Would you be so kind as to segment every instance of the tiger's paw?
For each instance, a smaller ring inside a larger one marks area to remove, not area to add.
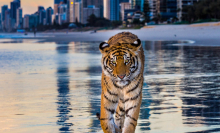
[[[116,133],[122,133],[122,131],[121,127],[119,127],[116,125],[115,124],[115,129]]]

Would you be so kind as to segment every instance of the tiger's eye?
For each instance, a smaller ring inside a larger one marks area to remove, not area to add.
[[[116,62],[117,61],[113,61],[114,65]]]
[[[126,63],[128,63],[128,60],[125,60]]]

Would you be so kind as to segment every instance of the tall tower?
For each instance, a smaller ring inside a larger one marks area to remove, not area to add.
[[[104,9],[104,18],[111,20],[110,19],[110,0],[104,0],[103,3],[104,7],[103,5]]]
[[[46,9],[46,24],[48,25],[52,24],[52,19],[53,9],[50,7]]]
[[[119,16],[120,12],[119,7],[119,0],[104,0],[104,16],[107,20],[108,19],[112,21],[115,21],[120,19]]]
[[[22,26],[22,8],[18,8],[16,14],[16,19],[17,17],[16,24],[16,28],[21,28]]]
[[[75,22],[75,0],[69,0],[69,10],[68,8],[69,12],[69,22],[71,23]]]
[[[38,12],[42,11],[40,10],[45,10],[43,6],[38,6]]]
[[[4,23],[5,17],[5,11],[8,10],[8,6],[6,5],[5,5],[1,7],[1,12],[2,14],[1,19],[2,23]]]
[[[16,22],[16,14],[17,10],[20,6],[20,0],[13,0],[15,1],[11,2],[11,11],[10,9],[11,13],[11,19]]]

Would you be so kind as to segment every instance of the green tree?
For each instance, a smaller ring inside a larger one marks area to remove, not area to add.
[[[75,23],[77,26],[79,25],[78,18],[76,18]]]
[[[154,20],[157,25],[161,20],[161,16],[162,15],[158,14],[153,18],[153,22]]]
[[[138,19],[134,19],[133,22],[133,24],[140,24],[140,20]]]
[[[99,20],[97,18],[93,13],[92,16],[91,14],[87,20],[90,26],[95,26],[96,21]]]
[[[121,25],[122,23],[122,21],[113,21],[111,22],[113,27],[117,27]]]
[[[208,20],[210,21],[212,19],[220,19],[220,0],[200,0],[199,2],[195,3],[194,4],[194,5],[184,7],[182,10],[183,14],[183,18],[182,19],[189,22],[190,23],[200,20]]]

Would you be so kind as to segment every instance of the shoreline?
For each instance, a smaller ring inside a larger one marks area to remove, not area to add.
[[[132,29],[122,30],[118,29],[112,30],[98,31],[95,33],[91,34],[91,31],[81,32],[74,32],[62,33],[58,32],[52,33],[47,33],[41,32],[37,33],[35,38],[33,33],[29,33],[27,37],[22,33],[0,33],[0,39],[38,39],[42,40],[44,42],[64,42],[85,41],[106,41],[112,36],[118,33],[126,31],[132,32],[132,33],[137,35],[142,41],[157,41],[184,40],[188,40],[195,41],[194,45],[200,45],[207,46],[211,45],[220,46],[220,25],[219,21],[218,23],[212,22],[214,23],[208,23],[185,25],[159,25],[151,27],[152,28]],[[1,38],[1,36],[6,36],[3,38]]]

